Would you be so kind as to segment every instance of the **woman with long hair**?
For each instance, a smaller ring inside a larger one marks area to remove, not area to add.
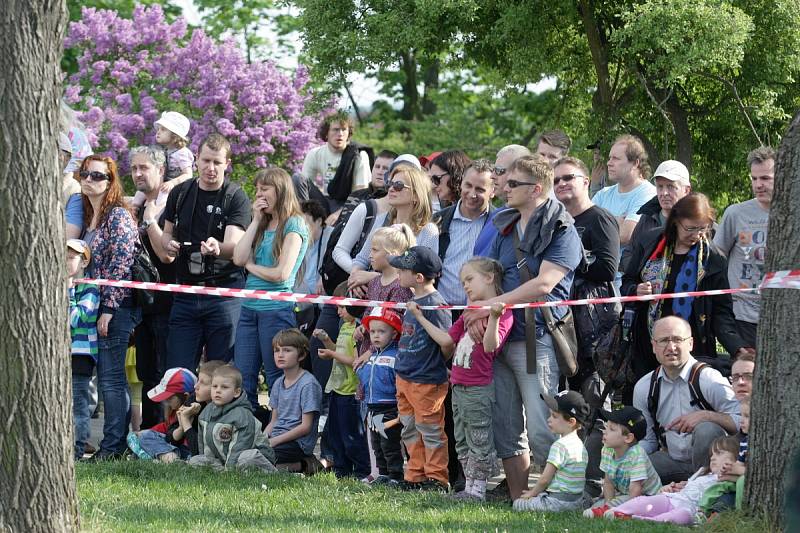
[[[92,260],[87,271],[87,277],[120,280],[130,280],[138,236],[136,224],[125,202],[116,164],[113,159],[99,155],[90,155],[81,162],[77,175],[80,181],[83,207],[83,240],[89,244]],[[104,428],[99,450],[92,457],[96,460],[121,458],[126,448],[126,437],[130,416],[131,399],[125,371],[125,361],[129,338],[140,318],[140,310],[136,305],[132,289],[101,286],[100,291],[100,308],[97,323],[98,341],[98,354],[97,373],[104,404]]]
[[[727,261],[714,247],[710,239],[716,215],[706,196],[694,191],[678,201],[671,210],[663,230],[653,230],[632,249],[630,262],[623,276],[621,294],[626,295],[644,295],[724,289],[728,289]],[[640,377],[658,366],[651,343],[652,329],[655,321],[666,316],[675,315],[687,320],[691,326],[693,341],[692,355],[697,359],[717,365],[716,343],[717,338],[732,357],[745,350],[745,344],[737,332],[730,294],[723,295],[652,300],[637,303],[632,333],[634,352],[632,364],[635,374]]]
[[[308,243],[309,235],[290,175],[280,168],[259,170],[254,179],[256,198],[253,204],[253,220],[234,249],[233,260],[236,265],[245,267],[248,273],[246,289],[291,292],[303,260]],[[263,365],[269,389],[282,373],[276,366],[273,356],[272,340],[278,331],[296,327],[293,302],[248,299],[243,303],[236,334],[234,353],[234,364],[242,372],[244,388],[253,407],[258,407],[257,389],[258,375]]]

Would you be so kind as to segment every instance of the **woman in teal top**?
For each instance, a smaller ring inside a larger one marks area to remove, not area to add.
[[[286,292],[291,292],[306,251],[309,235],[293,186],[290,175],[282,169],[273,168],[258,171],[254,179],[256,198],[253,204],[253,219],[244,235],[235,247],[233,258],[235,264],[245,267],[248,273],[246,288],[251,289]],[[263,364],[269,389],[282,374],[276,366],[273,356],[272,340],[279,330],[296,327],[294,303],[268,300],[246,299],[243,304],[236,334],[234,354],[234,364],[242,372],[244,388],[253,407],[258,406],[257,391],[258,375]]]

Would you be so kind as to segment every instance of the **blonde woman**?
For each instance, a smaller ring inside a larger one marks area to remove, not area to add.
[[[236,265],[245,267],[248,273],[246,289],[291,292],[298,272],[302,264],[309,238],[308,230],[289,174],[278,167],[259,171],[254,178],[256,198],[253,204],[253,219],[245,233],[234,249],[233,260]],[[258,375],[263,364],[269,388],[283,374],[274,362],[272,340],[279,331],[296,327],[293,302],[247,299],[243,304],[236,332],[234,355],[235,366],[242,372],[244,388],[253,407],[257,407],[257,390]]]

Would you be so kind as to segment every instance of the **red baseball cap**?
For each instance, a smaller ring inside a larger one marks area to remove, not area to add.
[[[372,310],[370,314],[362,319],[363,326],[368,330],[370,322],[374,320],[382,321],[390,326],[397,331],[398,334],[402,332],[402,319],[398,313],[392,309],[379,307]]]
[[[426,167],[442,153],[441,151],[436,151],[426,156],[422,156],[418,157],[419,161],[423,167]]]
[[[193,393],[197,377],[190,371],[181,367],[177,367],[168,370],[157,386],[147,392],[148,398],[154,402],[162,402],[177,394],[188,393]]]

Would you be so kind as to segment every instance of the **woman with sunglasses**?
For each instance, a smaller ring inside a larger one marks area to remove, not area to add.
[[[387,198],[390,208],[381,226],[377,220],[358,255],[354,258],[352,271],[348,281],[348,287],[355,296],[363,294],[366,285],[380,273],[368,271],[372,234],[383,225],[406,224],[412,229],[418,246],[426,246],[438,254],[438,227],[432,221],[431,189],[429,176],[422,171],[411,165],[403,165],[391,170]]]
[[[433,189],[438,198],[440,208],[444,208],[456,203],[460,197],[461,191],[461,184],[464,174],[471,163],[470,159],[465,152],[458,150],[449,150],[440,154],[431,162],[428,174],[433,184]]]
[[[679,200],[671,210],[664,229],[653,230],[634,244],[630,260],[622,279],[622,295],[642,295],[728,289],[726,259],[711,244],[710,233],[716,214],[705,195],[694,192]],[[692,354],[698,360],[717,365],[716,342],[717,338],[732,356],[746,352],[745,343],[737,333],[730,294],[713,296],[673,298],[638,302],[632,330],[634,355],[632,365],[637,378],[654,369],[658,365],[650,343],[653,323],[660,318],[672,315],[680,316],[691,324],[693,341]]]
[[[82,239],[90,245],[92,261],[87,271],[87,277],[117,280],[130,280],[138,234],[136,224],[126,204],[114,159],[91,154],[82,161],[78,174],[83,198],[84,228]],[[103,439],[92,460],[120,459],[126,447],[125,439],[130,419],[130,397],[125,370],[125,361],[129,338],[140,317],[140,311],[135,304],[133,290],[103,286],[100,289],[100,307],[97,325],[99,340],[97,373],[104,404],[104,418]]]

